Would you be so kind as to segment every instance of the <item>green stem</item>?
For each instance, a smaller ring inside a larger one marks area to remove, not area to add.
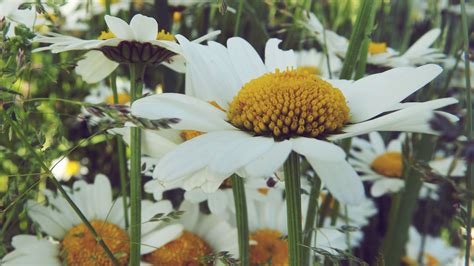
[[[110,8],[112,0],[105,0],[105,12],[108,16],[109,15],[111,14],[111,10]]]
[[[300,266],[302,261],[301,245],[302,243],[302,219],[301,210],[300,175],[299,158],[296,153],[292,152],[289,156],[284,165],[285,187],[287,210],[288,245],[289,257],[289,266]]]
[[[237,9],[236,20],[234,30],[234,36],[238,36],[239,34],[241,19],[242,12],[244,3],[245,0],[239,0],[238,11]]]
[[[141,129],[137,127],[131,127],[131,140],[130,147],[131,151],[130,182],[130,233],[131,237],[130,250],[130,265],[140,265],[141,229],[141,200],[142,196],[141,183]],[[143,77],[145,70],[145,65],[139,64],[129,64],[131,89],[131,102],[133,102],[142,96]]]
[[[318,208],[320,191],[321,185],[321,181],[319,177],[315,175],[312,185],[309,198],[309,202],[307,211],[305,224],[303,238],[303,244],[302,257],[303,265],[310,265],[311,260],[310,251],[309,247],[311,247],[313,235],[313,231],[315,231],[315,224]]]
[[[372,15],[374,13],[375,5],[375,0],[365,0],[362,4],[358,15],[355,24],[354,29],[351,35],[349,46],[345,58],[343,66],[340,77],[342,79],[351,79],[354,68],[359,57],[362,44],[364,40],[370,33],[372,29],[373,20]]]
[[[89,222],[79,208],[69,196],[57,179],[56,179],[47,165],[45,164],[43,159],[30,144],[21,129],[12,121],[11,121],[9,116],[5,114],[4,117],[4,121],[7,122],[15,133],[20,139],[23,143],[26,148],[31,152],[33,156],[38,162],[43,170],[49,174],[49,178],[76,213],[94,237],[99,245],[100,245],[115,266],[119,266],[119,263],[111,251],[100,236],[98,234],[94,228]]]
[[[466,98],[466,106],[467,110],[466,125],[465,131],[469,142],[472,141],[473,126],[472,123],[472,100],[470,78],[469,44],[468,25],[465,5],[465,1],[461,0],[461,11],[462,27],[464,55],[465,66]],[[470,195],[467,200],[466,242],[465,257],[465,264],[466,266],[470,265],[471,249],[471,242],[472,220],[472,198]],[[469,192],[473,192],[472,191],[474,180],[474,167],[472,162],[469,162],[467,166],[466,181],[466,187]]]
[[[125,228],[128,229],[129,225],[128,209],[127,198],[127,182],[126,177],[127,175],[126,162],[125,145],[121,136],[117,135],[115,138],[116,140],[118,151],[119,167],[120,183],[124,212]],[[119,100],[116,82],[116,75],[114,71],[110,76],[110,84],[112,89],[113,95],[114,104],[118,104]]]
[[[236,213],[236,221],[238,232],[238,237],[240,260],[240,265],[249,265],[249,237],[248,220],[246,200],[244,182],[242,178],[235,174],[231,178],[232,188],[234,197],[234,201]]]

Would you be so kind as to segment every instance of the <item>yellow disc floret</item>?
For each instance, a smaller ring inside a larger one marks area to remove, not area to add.
[[[175,39],[174,35],[168,32],[163,29],[162,30],[158,32],[156,39],[158,40],[175,41]]]
[[[204,134],[204,132],[193,130],[184,130],[182,131],[181,131],[180,135],[183,140],[183,141],[187,141],[199,136],[203,134]]]
[[[440,266],[441,264],[439,260],[435,257],[428,253],[424,253],[424,264],[422,265],[429,266]],[[404,256],[401,260],[402,264],[408,266],[419,266],[419,264],[417,260],[409,257],[408,256]]]
[[[202,239],[198,236],[188,231],[184,231],[180,237],[170,242],[164,246],[144,256],[145,261],[154,265],[162,265],[185,266],[191,266],[206,265],[199,260],[204,256],[209,255],[212,251],[209,245]]]
[[[296,69],[299,71],[305,71],[311,74],[318,75],[322,74],[321,73],[320,69],[314,66],[306,65],[304,66],[300,66]]]
[[[276,230],[266,229],[262,229],[264,230],[259,230],[252,234],[249,238],[257,243],[250,245],[250,259],[251,265],[277,265],[281,266],[288,265],[288,242],[282,238],[282,234]]]
[[[102,247],[98,244],[96,239],[84,224],[80,224],[70,229],[66,234],[61,242],[61,253],[63,256],[65,264],[70,265],[86,266],[91,265],[113,265],[111,261],[104,251]],[[120,263],[122,265],[126,265],[129,257],[129,238],[127,233],[119,227],[113,224],[107,222],[96,220],[92,220],[91,224]]]
[[[72,161],[68,161],[65,168],[65,173],[70,176],[74,176],[79,174],[81,169],[81,165],[79,161],[70,160]]]
[[[399,178],[402,177],[403,166],[402,155],[400,152],[387,152],[375,158],[371,164],[371,168],[376,172],[384,176],[389,177],[395,177]]]
[[[117,104],[119,104],[123,105],[129,103],[131,100],[131,98],[129,94],[125,93],[120,93],[116,96],[118,96],[118,100]],[[115,96],[111,95],[107,97],[106,102],[108,104],[114,104],[114,97]]]
[[[316,76],[305,71],[289,70],[282,72],[278,70],[274,73],[268,73],[245,84],[230,104],[228,114],[229,121],[238,128],[251,131],[257,135],[270,135],[277,139],[283,139],[298,136],[320,137],[325,134],[337,131],[349,120],[349,110],[342,92]]]
[[[97,38],[100,40],[107,40],[109,39],[116,38],[116,35],[113,33],[109,31],[102,31],[99,37]]]
[[[387,47],[386,43],[381,42],[381,43],[374,42],[370,42],[369,45],[368,50],[369,54],[374,55],[383,53],[387,52]]]

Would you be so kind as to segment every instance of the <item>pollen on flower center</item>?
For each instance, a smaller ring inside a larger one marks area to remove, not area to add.
[[[264,230],[259,230],[250,235],[250,239],[257,243],[250,246],[250,259],[251,265],[288,265],[288,242],[282,238],[282,234],[276,230],[266,229],[262,229]]]
[[[102,248],[97,242],[95,238],[84,224],[80,224],[70,229],[66,234],[61,242],[61,253],[67,265],[112,265],[111,261]],[[90,222],[94,228],[102,238],[113,254],[115,254],[117,259],[121,265],[125,265],[127,263],[129,256],[129,238],[127,233],[119,227],[110,223],[98,220],[94,220]]]
[[[306,65],[302,66],[300,66],[296,69],[299,71],[306,71],[311,74],[318,75],[322,74],[321,73],[320,69],[314,66]]]
[[[198,236],[188,231],[184,231],[181,236],[158,249],[144,256],[145,261],[154,265],[174,265],[178,266],[191,265],[200,265],[200,259],[204,256],[209,255],[212,251],[211,247],[202,239]]]
[[[287,139],[293,136],[299,136],[320,137],[325,134],[337,131],[349,120],[349,110],[342,92],[323,80],[306,71],[291,70],[283,71],[278,70],[274,73],[268,73],[245,84],[229,105],[228,117],[231,123],[237,127],[250,131],[258,135],[265,135],[272,136],[276,139]]]
[[[382,175],[389,177],[394,177],[398,178],[402,177],[403,164],[402,159],[402,154],[399,152],[387,152],[375,158],[371,164],[371,168],[376,172]]]
[[[429,266],[440,266],[441,264],[439,260],[435,257],[432,255],[428,253],[424,253],[424,265]],[[418,261],[407,256],[405,256],[400,260],[405,264],[403,265],[412,266],[419,266]]]
[[[118,96],[118,103],[116,104],[120,104],[122,105],[126,104],[130,102],[131,98],[127,93],[120,93],[116,96]],[[107,97],[106,102],[108,104],[114,104],[114,97],[115,96],[111,95]]]
[[[387,47],[386,43],[382,42],[380,43],[374,42],[370,42],[369,45],[368,50],[369,54],[374,55],[383,53],[387,52]]]
[[[79,174],[81,169],[81,167],[80,162],[71,160],[67,162],[65,169],[66,174],[71,175],[69,176],[74,176]]]

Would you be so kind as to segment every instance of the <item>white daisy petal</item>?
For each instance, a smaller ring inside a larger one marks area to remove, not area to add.
[[[408,67],[395,68],[379,74],[374,74],[358,80],[346,87],[343,91],[350,109],[351,121],[353,123],[364,121],[384,112],[390,107],[398,103],[427,84],[442,72],[442,68],[438,65],[430,64],[416,68]]]
[[[378,132],[372,132],[369,134],[369,138],[373,149],[374,149],[377,154],[381,154],[385,153],[385,145],[384,141],[381,136]]]
[[[374,182],[371,188],[371,195],[374,197],[379,197],[385,194],[390,193],[395,193],[401,190],[404,186],[404,181],[400,179],[392,178],[384,178]]]
[[[95,83],[100,81],[104,79],[108,76],[120,65],[116,62],[109,60],[102,52],[93,50],[86,53],[84,59],[78,61],[77,65],[75,69],[76,73],[80,75],[85,82],[89,83]]]
[[[218,130],[230,130],[235,129],[234,127],[225,121],[226,115],[225,113],[212,105],[203,101],[185,95],[174,93],[166,93],[145,97],[134,102],[131,109],[133,115],[149,119],[177,118],[181,120],[178,123],[169,125],[173,128],[187,130],[195,130],[204,132],[208,132]]]
[[[106,23],[109,29],[117,38],[127,40],[134,40],[135,36],[133,31],[131,27],[126,22],[119,18],[114,16],[106,15],[105,18]]]
[[[244,168],[245,177],[254,177],[254,178],[271,176],[278,168],[282,166],[292,149],[292,142],[288,140],[279,142],[275,142],[271,148],[265,153],[254,159],[251,163],[247,164]]]
[[[268,72],[273,72],[277,69],[283,71],[289,69],[296,68],[297,64],[296,63],[296,57],[293,50],[289,50],[285,51],[278,48],[279,44],[283,41],[273,38],[267,41],[265,49],[265,64]]]
[[[141,246],[140,251],[142,255],[149,253],[155,250],[180,237],[183,231],[183,226],[179,224],[174,224],[155,230],[148,234],[142,237],[141,242]]]
[[[302,137],[289,140],[293,143],[293,150],[298,153],[305,156],[310,155],[315,158],[319,160],[328,161],[336,161],[345,160],[346,155],[344,151],[338,146],[328,142],[315,139]]]
[[[422,53],[423,53],[434,43],[441,33],[441,30],[438,28],[436,28],[431,30],[426,33],[415,42],[415,43],[402,55],[406,57],[415,56],[419,56],[421,52]]]
[[[236,75],[237,74],[241,80],[241,84],[243,84],[262,75],[266,72],[265,66],[263,62],[258,54],[252,46],[245,40],[239,37],[234,37],[227,40],[228,51],[234,67],[237,71]]]
[[[134,39],[137,41],[144,42],[157,39],[156,38],[158,33],[158,26],[157,21],[153,18],[145,16],[140,14],[137,14],[131,19],[130,23],[130,27],[134,34]]]

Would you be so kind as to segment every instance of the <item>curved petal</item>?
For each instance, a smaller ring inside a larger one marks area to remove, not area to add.
[[[256,78],[264,74],[266,70],[265,66],[259,55],[251,45],[245,40],[239,37],[235,37],[228,39],[227,44],[228,51],[233,65],[237,72],[242,84],[244,84],[251,80]]]
[[[408,67],[403,67],[392,69],[382,73],[371,75],[356,81],[342,90],[345,96],[350,109],[351,121],[353,123],[364,121],[384,112],[424,86],[431,81],[442,72],[442,68],[438,65],[430,64],[416,68]]]
[[[173,128],[185,130],[195,130],[205,132],[209,132],[219,130],[231,130],[235,129],[234,127],[225,121],[227,115],[222,111],[210,104],[192,97],[175,93],[165,93],[141,98],[133,103],[131,109],[133,115],[153,120],[167,118],[175,118],[180,119],[178,123],[169,125]]]
[[[157,21],[153,18],[145,16],[140,14],[137,14],[131,19],[130,23],[130,27],[134,34],[135,39],[136,41],[145,42],[151,40],[155,40],[157,36],[158,32],[158,25]]]
[[[404,182],[403,180],[395,179],[386,178],[375,181],[373,184],[370,191],[371,191],[371,195],[374,197],[379,197],[385,195],[383,194],[391,193],[395,193],[401,190],[404,186]]]
[[[293,50],[287,50],[285,51],[278,48],[279,44],[282,42],[280,39],[272,38],[267,41],[265,49],[265,64],[268,72],[273,72],[277,69],[283,71],[287,69],[297,68],[296,57]]]
[[[419,53],[423,53],[434,43],[441,33],[441,30],[438,28],[436,28],[431,30],[426,33],[421,37],[410,47],[407,50],[403,55],[404,57],[417,56],[421,54]]]
[[[271,176],[278,168],[282,166],[292,149],[292,142],[287,140],[280,142],[275,142],[271,148],[265,153],[254,159],[251,163],[247,164],[244,168],[244,177],[250,177],[254,178],[265,177]]]
[[[345,153],[341,148],[333,144],[315,139],[303,138],[292,140],[294,146],[294,150],[305,157],[331,193],[340,201],[346,204],[353,205],[359,204],[365,198],[364,190],[362,182],[357,174],[350,164],[345,159]],[[295,141],[299,139],[303,139],[303,141]]]
[[[102,52],[93,50],[86,53],[85,58],[77,62],[77,65],[75,69],[76,73],[80,75],[85,82],[90,83],[95,83],[100,81],[104,79],[108,76],[120,65],[116,62],[109,60]]]
[[[106,23],[110,31],[118,38],[126,40],[134,40],[135,35],[132,29],[126,22],[119,18],[113,16],[107,15],[106,14],[105,19]]]

